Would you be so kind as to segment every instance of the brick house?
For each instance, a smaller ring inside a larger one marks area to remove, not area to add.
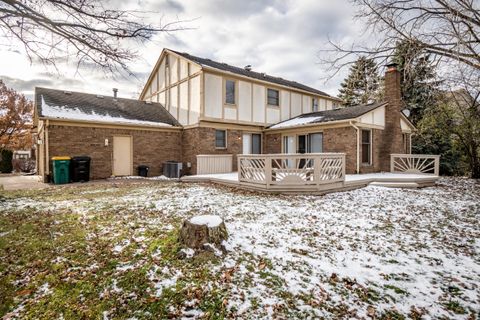
[[[250,66],[240,68],[164,48],[138,100],[127,99],[41,88],[35,88],[35,120],[38,138],[37,161],[39,173],[45,177],[50,173],[49,160],[54,155],[87,155],[92,157],[92,179],[105,178],[114,175],[133,175],[137,165],[144,164],[150,166],[152,175],[160,175],[163,162],[170,160],[183,162],[184,174],[194,174],[237,170],[236,156],[240,154],[346,152],[346,173],[361,173],[389,171],[391,153],[410,153],[411,134],[415,129],[402,111],[403,107],[400,97],[400,75],[394,65],[389,66],[385,75],[385,102],[341,108],[339,99],[311,87],[251,70]],[[217,157],[216,170],[204,165],[203,157]]]

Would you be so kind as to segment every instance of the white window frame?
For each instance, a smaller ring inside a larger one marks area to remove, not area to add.
[[[227,136],[228,134],[227,130],[223,129],[215,129],[215,139],[214,141],[215,149],[227,149]],[[217,146],[217,131],[223,131],[225,133],[224,138],[224,146],[221,147]]]
[[[236,106],[237,104],[237,84],[236,80],[226,78],[224,82],[224,104],[227,105],[232,106]],[[227,102],[227,82],[233,82],[233,103],[229,102]]]
[[[362,157],[361,162],[363,166],[371,166],[373,162],[373,133],[371,129],[361,129],[361,143]],[[369,134],[369,144],[368,142],[369,148],[369,160],[368,162],[364,162],[363,159],[363,145],[367,143],[364,143],[363,140],[363,132],[368,132]]]
[[[268,106],[279,107],[280,105],[280,90],[279,90],[272,88],[266,88],[266,96],[267,104]],[[270,90],[275,91],[278,93],[277,103],[279,104],[270,104],[269,102],[269,98],[268,93]]]
[[[315,97],[312,98],[312,103],[311,110],[312,112],[316,112],[320,111],[319,108],[319,99]],[[316,101],[316,105],[315,103]]]

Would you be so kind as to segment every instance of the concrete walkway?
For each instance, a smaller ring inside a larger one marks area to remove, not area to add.
[[[36,189],[40,189],[49,187],[49,184],[41,182],[41,177],[36,175],[25,176],[19,175],[7,174],[9,175],[0,175],[0,189],[3,188],[3,190],[19,190]]]

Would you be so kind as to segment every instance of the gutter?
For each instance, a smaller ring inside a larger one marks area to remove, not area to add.
[[[349,124],[353,127],[355,128],[356,132],[357,141],[357,145],[356,164],[356,170],[358,175],[360,172],[360,128],[353,123],[353,121],[350,121]]]

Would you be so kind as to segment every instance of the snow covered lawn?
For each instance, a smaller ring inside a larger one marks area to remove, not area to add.
[[[212,185],[149,181],[55,188],[40,191],[4,192],[0,195],[0,318],[18,318],[74,319],[81,318],[125,319],[196,318],[286,319],[299,318],[345,318],[416,319],[443,318],[477,319],[480,311],[480,184],[471,179],[441,179],[437,187],[418,190],[373,187],[322,196],[285,196],[257,194]],[[209,252],[193,256],[191,250],[181,250],[175,238],[184,218],[200,214],[214,214],[224,217],[230,235],[225,256],[218,257]]]

